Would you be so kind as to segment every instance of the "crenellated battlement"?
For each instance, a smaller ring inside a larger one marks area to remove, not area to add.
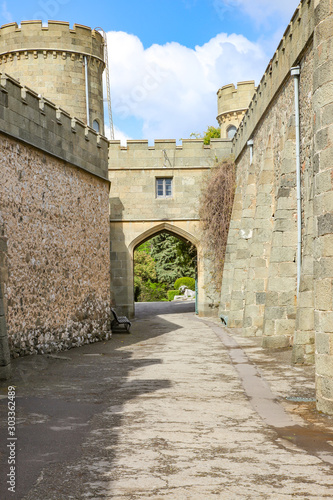
[[[107,179],[108,140],[89,127],[82,121],[73,117],[67,112],[49,100],[38,94],[34,90],[22,85],[7,73],[0,73],[0,103],[3,111],[0,117],[0,131],[46,152],[102,178]]]
[[[157,139],[154,140],[154,146],[149,146],[148,140],[127,140],[127,146],[122,146],[120,140],[113,140],[109,141],[110,145],[110,149],[122,151],[139,151],[137,150],[155,151],[172,150],[179,151],[189,149],[195,149],[199,150],[204,149],[211,150],[216,149],[220,149],[222,144],[223,145],[229,142],[224,139],[211,139],[211,143],[207,145],[204,143],[204,139],[183,139],[181,145],[177,145],[175,139],[165,139],[161,140]]]
[[[210,145],[205,145],[202,139],[182,139],[182,145],[177,145],[175,140],[155,140],[154,146],[148,146],[148,140],[128,140],[125,148],[118,139],[109,142],[109,170],[122,169],[137,169],[182,168],[196,168],[211,167],[218,161],[229,158],[231,153],[231,142],[224,139],[211,139]]]
[[[32,51],[36,50],[41,51],[45,50],[52,51],[68,52],[92,56],[104,62],[104,44],[102,35],[98,32],[84,25],[74,24],[72,30],[68,22],[58,21],[49,21],[47,26],[43,26],[41,20],[31,21],[22,21],[20,26],[15,22],[4,25],[0,27],[0,55],[7,54],[14,54],[17,52]]]
[[[68,22],[56,21],[49,21],[47,26],[43,26],[42,21],[22,21],[20,26],[16,23],[11,23],[0,27],[0,71],[9,74],[19,81],[68,111],[72,115],[92,125],[94,121],[98,124],[100,133],[104,133],[103,90],[102,75],[105,67],[104,56],[104,38],[99,32],[89,27],[77,24],[71,29]],[[88,95],[85,93],[88,87]],[[87,100],[89,109],[87,111]]]
[[[255,90],[255,81],[244,81],[237,83],[237,89],[234,84],[229,84],[224,86],[219,89],[217,93],[218,99],[218,115],[242,110],[247,109],[250,100]]]
[[[290,69],[298,64],[303,51],[312,39],[314,27],[314,0],[301,0],[301,1],[294,13],[290,22],[255,92],[234,138],[234,150],[236,158],[240,154],[253,132],[261,117],[265,112],[271,101],[276,93],[290,73]]]
[[[235,131],[238,127],[243,117],[255,90],[255,81],[244,81],[237,83],[237,89],[232,83],[224,86],[218,90],[217,94],[218,98],[218,113],[217,120],[221,129],[221,137],[224,138],[228,137],[230,139]]]

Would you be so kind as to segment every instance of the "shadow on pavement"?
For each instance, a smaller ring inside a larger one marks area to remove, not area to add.
[[[162,363],[160,359],[144,357],[150,339],[178,329],[180,326],[157,316],[160,314],[185,313],[194,311],[194,303],[172,303],[139,304],[137,308],[137,315],[132,327],[132,333],[117,333],[109,341],[92,344],[51,355],[34,355],[12,360],[12,379],[8,382],[0,382],[0,414],[1,418],[0,437],[0,496],[2,500],[23,498],[36,500],[50,498],[45,488],[50,486],[56,477],[62,474],[62,468],[76,460],[85,458],[86,449],[83,445],[108,408],[115,408],[115,413],[108,421],[112,423],[109,432],[110,449],[97,451],[105,455],[109,468],[112,468],[114,447],[117,442],[122,417],[121,410],[127,401],[140,395],[154,392],[169,387],[169,380],[138,380],[134,382],[127,380],[132,371],[147,365]],[[7,441],[8,435],[7,424],[8,401],[6,396],[8,384],[16,387],[16,492],[8,492],[7,475],[9,471]],[[53,499],[69,498],[69,491],[73,498],[80,498],[84,491],[84,475],[75,475],[64,478],[59,492],[59,480]],[[142,357],[133,360],[131,345],[142,342]],[[94,460],[95,447],[89,451],[89,459]]]

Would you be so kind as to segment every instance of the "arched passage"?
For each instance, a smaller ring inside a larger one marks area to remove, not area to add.
[[[163,232],[167,232],[171,234],[179,237],[185,240],[190,242],[197,247],[199,243],[198,239],[194,235],[180,227],[178,227],[167,222],[164,222],[150,228],[140,235],[135,238],[129,245],[129,250],[133,256],[134,250],[141,244],[153,237]]]
[[[133,264],[134,296],[135,302],[148,301],[155,301],[166,300],[168,297],[168,290],[174,290],[174,284],[177,279],[185,276],[195,279],[197,275],[197,251],[196,242],[193,236],[190,241],[188,232],[181,230],[177,231],[169,224],[161,224],[159,227],[155,227],[153,233],[149,230],[134,242],[133,251]],[[132,245],[130,245],[130,251],[132,251]]]
[[[201,244],[199,237],[200,233],[199,220],[191,220],[193,221],[144,222],[146,221],[134,222],[127,224],[114,223],[110,226],[113,233],[111,255],[111,266],[112,288],[115,298],[116,307],[120,314],[124,314],[129,317],[134,317],[134,250],[142,243],[163,232],[166,232],[191,243],[196,247],[197,253],[198,306],[199,315],[203,316],[209,314],[209,308],[208,304],[209,300],[206,296],[206,289],[209,278],[206,272],[205,257],[202,251]]]

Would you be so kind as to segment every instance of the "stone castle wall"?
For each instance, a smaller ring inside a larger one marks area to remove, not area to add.
[[[333,100],[332,73],[332,7],[327,0],[303,0],[299,5],[255,93],[233,141],[237,170],[237,188],[229,234],[223,277],[220,309],[229,326],[242,328],[243,334],[261,336],[265,347],[280,347],[293,346],[292,354],[294,363],[316,363],[317,408],[333,415],[333,367],[332,262],[332,172],[332,104]],[[302,251],[300,288],[297,295],[297,217],[295,100],[294,79],[289,70],[299,65],[300,150],[302,217]]]
[[[134,313],[133,274],[133,252],[139,244],[162,231],[166,231],[189,241],[196,246],[198,254],[198,307],[200,315],[209,315],[213,313],[210,295],[210,286],[209,263],[205,261],[204,251],[200,236],[199,199],[202,185],[211,168],[221,160],[230,157],[231,149],[231,141],[214,138],[209,146],[204,145],[202,139],[196,140],[183,140],[181,147],[176,145],[176,140],[166,140],[156,141],[153,147],[148,146],[148,141],[128,141],[126,148],[121,146],[119,141],[111,141],[109,151],[109,177],[111,181],[110,204],[111,230],[111,280],[117,306],[123,313],[132,317]],[[163,199],[156,196],[156,178],[172,178],[172,197]]]
[[[233,152],[237,158],[241,152],[246,146],[247,142],[258,125],[260,120],[274,101],[275,97],[280,90],[284,83],[289,77],[290,68],[293,67],[300,58],[301,54],[312,38],[314,30],[314,0],[302,0],[296,10],[261,80],[254,93],[245,115],[235,136]]]
[[[121,146],[119,141],[111,141],[109,151],[109,177],[112,185],[111,196],[111,219],[136,221],[148,218],[162,220],[179,218],[198,219],[199,196],[203,175],[221,159],[230,156],[231,150],[231,142],[226,140],[212,139],[211,145],[205,146],[202,139],[193,140],[183,140],[181,146],[176,146],[176,140],[167,140],[155,141],[154,147],[148,147],[148,141],[128,141],[126,148]],[[156,178],[173,178],[173,194],[171,199],[161,199],[156,197],[155,186]]]
[[[0,98],[0,149],[2,158],[0,192],[0,262],[1,282],[9,343],[12,355],[16,356],[38,352],[43,353],[70,347],[108,337],[110,333],[110,293],[109,222],[108,218],[109,186],[107,175],[108,142],[82,123],[75,120],[6,75],[1,75]]]
[[[89,111],[90,127],[96,119],[100,126],[100,132],[104,133],[102,75],[105,66],[104,61],[104,43],[103,38],[99,32],[92,30],[88,27],[76,24],[73,29],[69,29],[69,23],[56,21],[49,21],[48,26],[42,26],[42,21],[23,21],[19,27],[15,22],[0,27],[0,71],[6,73],[19,80],[21,84],[29,87],[65,110],[75,117],[87,123],[86,101],[85,60],[86,55],[88,66]]]
[[[314,280],[314,328],[315,332],[317,408],[321,411],[333,414],[333,307],[332,294],[333,272],[333,131],[333,11],[332,2],[316,0],[314,14],[316,25],[314,36],[313,108],[314,141],[313,146],[313,178],[314,192],[313,209],[315,234],[313,258]]]

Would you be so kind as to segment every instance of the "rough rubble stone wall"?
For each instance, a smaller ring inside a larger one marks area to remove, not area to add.
[[[110,337],[110,319],[109,312],[110,298],[109,239],[108,204],[109,186],[108,182],[56,158],[1,134],[0,139],[0,148],[2,160],[2,179],[0,187],[0,210],[3,233],[7,243],[7,269],[2,275],[4,282],[4,302],[11,353],[15,356],[33,353],[43,353],[72,347]]]
[[[4,234],[4,227],[3,218],[0,209],[0,380],[9,378],[10,372],[10,355],[8,343],[7,327],[5,314],[4,301],[4,283],[8,278],[8,270],[7,247],[7,240]]]

